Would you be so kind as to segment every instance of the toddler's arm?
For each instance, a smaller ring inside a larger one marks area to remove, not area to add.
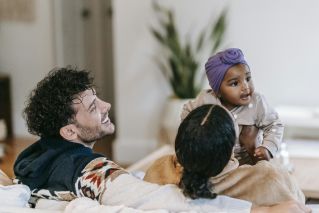
[[[262,146],[258,146],[260,147],[256,148],[256,143],[255,145],[258,135],[258,133],[259,129],[255,126],[251,126],[243,125],[242,128],[239,138],[239,140],[242,146],[244,146],[244,147],[252,159],[253,162],[251,163],[256,163],[257,161],[264,160],[270,160],[271,156],[271,154],[268,149]]]
[[[262,146],[260,146],[256,148],[254,152],[254,157],[256,161],[265,160],[269,161],[272,157],[272,155],[268,149]]]
[[[271,154],[273,156],[275,155],[279,148],[282,139],[284,128],[283,124],[281,122],[277,113],[272,107],[268,105],[265,99],[262,95],[258,95],[257,100],[257,127],[263,130],[263,141],[261,146],[265,147]]]

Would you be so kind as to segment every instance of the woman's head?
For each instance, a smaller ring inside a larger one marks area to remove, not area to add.
[[[246,105],[250,103],[251,96],[254,91],[254,88],[249,67],[247,63],[241,50],[236,48],[231,48],[218,53],[215,55],[209,58],[205,65],[206,72],[210,86],[219,97],[220,97],[223,104],[225,106],[229,109],[239,106]]]
[[[236,138],[236,133],[234,123],[232,117],[226,109],[217,105],[203,105],[190,112],[180,125],[175,142],[175,150],[178,161],[182,166],[184,170],[181,180],[180,185],[184,192],[184,194],[194,199],[200,197],[214,198],[216,196],[210,192],[209,188],[211,188],[208,182],[208,178],[219,174],[227,164],[231,157],[233,148]]]

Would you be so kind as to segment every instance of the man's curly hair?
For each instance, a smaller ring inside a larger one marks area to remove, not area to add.
[[[23,114],[27,124],[28,130],[31,134],[37,135],[41,137],[59,137],[60,128],[70,123],[73,119],[76,113],[72,106],[72,102],[77,95],[82,92],[93,87],[93,79],[88,71],[84,70],[77,70],[70,67],[51,70],[43,80],[38,83],[36,88],[32,91],[26,104]]]

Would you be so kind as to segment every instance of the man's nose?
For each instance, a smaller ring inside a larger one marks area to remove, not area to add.
[[[111,108],[111,104],[101,100],[101,104],[100,102],[101,106],[101,111],[104,112],[108,112]]]

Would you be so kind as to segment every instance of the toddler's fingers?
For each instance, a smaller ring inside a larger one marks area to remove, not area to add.
[[[262,154],[260,150],[258,149],[256,149],[255,152],[255,154],[253,155],[258,156]]]

